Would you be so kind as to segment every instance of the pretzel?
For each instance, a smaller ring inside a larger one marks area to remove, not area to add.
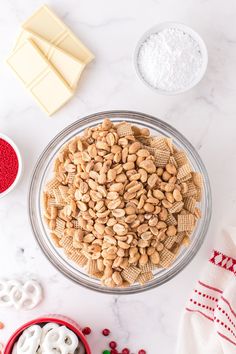
[[[53,322],[49,322],[47,323],[42,327],[42,331],[40,345],[42,344],[45,338],[48,333],[49,332],[54,329],[57,328],[59,328],[59,325],[57,323]]]
[[[0,307],[9,307],[13,306],[17,309],[25,309],[23,310],[33,309],[41,301],[42,297],[42,289],[40,285],[37,281],[33,280],[27,280],[22,286],[22,283],[18,281],[13,279],[14,280],[0,280]]]
[[[52,329],[47,333],[41,345],[42,349],[42,351],[48,354],[54,354],[55,350],[62,354],[70,354],[74,353],[80,342],[74,332],[73,332],[66,327],[64,326],[60,326],[62,327]]]
[[[17,344],[17,354],[31,354],[36,353],[37,350],[40,344],[41,339],[42,329],[39,325],[33,325],[24,330],[20,337],[19,338]]]
[[[21,283],[19,281],[15,280],[8,280],[10,281],[4,280],[0,280],[0,307],[9,307],[13,306],[12,298],[11,298],[10,294],[12,290],[12,289],[21,287]]]
[[[14,287],[11,291],[11,296],[12,302],[15,308],[18,309],[22,309],[29,310],[34,308],[41,301],[42,297],[42,289],[38,282],[33,280],[27,280],[24,285],[18,288]]]

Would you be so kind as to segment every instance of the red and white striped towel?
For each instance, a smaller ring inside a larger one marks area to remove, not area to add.
[[[236,354],[236,228],[230,228],[222,232],[220,239],[219,246],[213,251],[207,266],[199,281],[198,281],[192,294],[187,304],[186,309],[181,322],[177,353],[182,354]]]

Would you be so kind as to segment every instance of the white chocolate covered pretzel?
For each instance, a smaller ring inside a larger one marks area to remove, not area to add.
[[[16,309],[22,309],[22,308],[27,310],[32,309],[41,301],[42,297],[42,289],[38,282],[37,282],[33,280],[27,280],[24,285],[18,288],[13,288],[11,292],[11,296],[13,304]]]
[[[47,323],[47,324],[43,326],[42,331],[41,339],[41,343],[43,343],[44,340],[46,335],[52,330],[56,328],[59,328],[59,325],[56,323],[51,322]]]
[[[60,326],[56,323],[49,322],[43,326],[35,325],[28,327],[22,334],[19,338],[17,343],[13,346],[12,354],[86,354],[84,346],[79,340],[75,333],[66,327],[64,326]]]
[[[17,343],[17,354],[31,354],[36,353],[36,352],[40,345],[41,340],[42,328],[38,325],[33,325],[24,330]]]
[[[43,353],[51,354],[55,354],[55,350],[60,352],[62,354],[74,354],[75,351],[79,344],[79,341],[77,336],[70,330],[66,327],[64,326],[60,326],[62,327],[52,329],[52,330],[47,333],[42,344],[42,349]]]
[[[20,282],[16,280],[12,279],[14,280],[0,280],[0,307],[9,307],[13,306],[12,298],[11,295],[11,291],[14,289],[19,288],[22,286]]]
[[[0,307],[9,307],[13,306],[17,309],[24,309],[26,310],[34,308],[42,299],[42,290],[41,286],[37,281],[33,280],[28,280],[23,285],[20,281],[14,280],[0,280]]]

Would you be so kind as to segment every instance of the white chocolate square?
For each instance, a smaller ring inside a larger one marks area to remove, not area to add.
[[[40,105],[49,115],[53,114],[73,96],[73,92],[62,77],[54,68],[34,43],[31,39],[27,39],[8,59],[7,62],[15,73],[29,90]]]
[[[70,99],[72,95],[66,86],[62,84],[61,80],[53,71],[49,71],[35,86],[31,88],[31,92],[47,113],[50,115],[52,114],[66,103]]]
[[[28,39],[32,39],[37,46],[55,68],[63,77],[70,87],[75,90],[81,75],[85,67],[85,63],[81,62],[80,60],[54,45],[32,32],[24,30],[22,30],[21,34],[17,42],[16,49],[24,43]]]
[[[47,64],[38,53],[29,43],[26,42],[21,46],[8,58],[7,62],[11,67],[17,75],[23,82],[28,87],[37,77],[40,74],[47,69]]]
[[[67,52],[73,56],[86,64],[94,59],[94,55],[68,27],[45,5],[38,10],[22,25],[23,29],[30,31],[36,34],[45,39],[49,42],[57,46],[61,49]]]

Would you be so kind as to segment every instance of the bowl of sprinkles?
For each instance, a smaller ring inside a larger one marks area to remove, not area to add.
[[[183,93],[197,85],[203,77],[206,71],[208,60],[208,55],[206,46],[199,34],[189,27],[180,23],[174,22],[166,22],[158,25],[145,32],[137,44],[134,54],[134,63],[136,72],[139,78],[150,88],[160,94],[169,95],[173,95]]]
[[[19,181],[22,171],[22,161],[19,149],[16,145],[10,138],[5,135],[0,133],[0,198],[6,196],[9,192],[13,190]]]

